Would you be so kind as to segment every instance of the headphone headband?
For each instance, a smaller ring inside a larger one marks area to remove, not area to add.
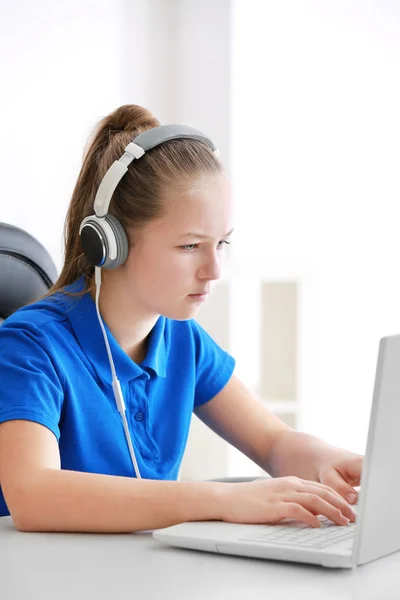
[[[184,138],[202,141],[208,144],[213,152],[218,151],[212,140],[196,129],[183,125],[170,124],[168,125],[162,125],[158,127],[149,129],[142,133],[133,140],[134,143],[142,147],[144,151],[149,150],[162,143],[170,140]]]
[[[183,125],[169,124],[150,129],[140,134],[129,143],[125,149],[122,157],[113,163],[106,173],[101,182],[97,191],[94,203],[94,209],[95,213],[98,217],[102,217],[107,214],[112,196],[119,182],[128,170],[128,166],[134,159],[138,159],[148,151],[165,142],[177,139],[191,139],[205,142],[216,156],[218,156],[218,150],[212,140],[197,130],[191,127]]]

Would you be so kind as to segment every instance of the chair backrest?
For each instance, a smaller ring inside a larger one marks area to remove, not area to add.
[[[57,279],[57,270],[54,263],[46,249],[31,235],[18,227],[0,222],[0,325],[10,315],[19,308],[36,300],[45,294]]]

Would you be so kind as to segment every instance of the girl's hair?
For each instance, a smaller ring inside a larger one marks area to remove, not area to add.
[[[165,199],[168,189],[186,189],[201,175],[223,172],[223,167],[205,142],[187,139],[179,139],[160,145],[144,154],[140,159],[133,162],[115,190],[110,204],[109,213],[117,217],[128,234],[128,228],[133,234],[150,221],[163,216],[167,209]],[[88,289],[94,272],[94,267],[88,262],[81,248],[79,232],[80,224],[85,217],[94,214],[94,199],[101,180],[112,163],[123,155],[124,149],[132,139],[144,131],[160,125],[159,121],[146,109],[137,105],[123,105],[100,121],[89,139],[82,166],[73,192],[64,227],[64,263],[59,277],[48,293],[51,294],[72,283],[83,275]],[[134,242],[131,236],[127,235],[131,246]]]

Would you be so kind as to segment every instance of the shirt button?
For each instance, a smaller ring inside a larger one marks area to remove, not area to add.
[[[139,413],[136,413],[135,417],[134,417],[136,421],[143,421],[144,417],[144,414],[141,412],[137,412]]]

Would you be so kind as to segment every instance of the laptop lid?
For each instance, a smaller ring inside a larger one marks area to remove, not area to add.
[[[372,406],[365,459],[362,472],[353,555],[354,564],[362,564],[391,553],[400,550],[400,483],[399,474],[400,452],[400,335],[383,337],[380,341]]]

